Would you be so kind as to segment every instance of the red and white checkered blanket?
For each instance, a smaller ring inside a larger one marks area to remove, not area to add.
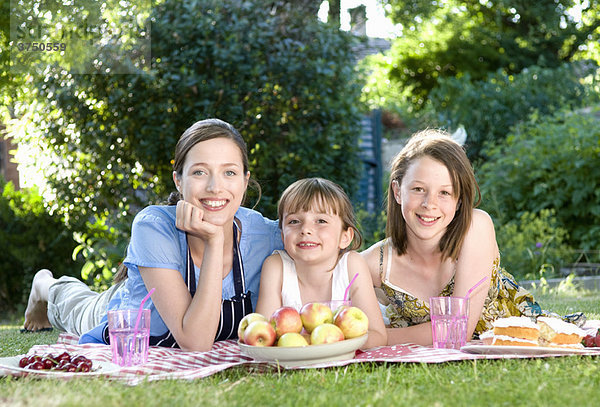
[[[155,347],[151,347],[149,351],[148,362],[142,366],[124,367],[107,372],[101,375],[133,385],[146,381],[169,379],[181,379],[190,380],[209,376],[220,371],[236,366],[242,366],[251,370],[266,371],[280,367],[264,362],[260,362],[242,354],[239,346],[234,339],[215,343],[209,352],[189,352],[178,349]],[[423,363],[438,363],[454,361],[481,359],[503,359],[547,357],[562,356],[558,354],[518,355],[512,354],[494,355],[472,354],[456,350],[440,349],[412,344],[399,345],[382,347],[367,351],[357,351],[353,359],[316,364],[296,369],[333,367],[347,365],[352,363],[375,362],[400,363],[414,362]],[[60,353],[64,351],[85,356],[96,362],[110,362],[112,357],[109,345],[91,344],[78,345],[76,336],[61,333],[57,344],[33,346],[27,354]],[[0,374],[19,376],[25,375],[22,369],[4,370],[0,367]],[[67,379],[81,375],[81,373],[62,373],[49,377],[56,377]],[[590,349],[578,355],[587,355],[600,356],[600,350]]]

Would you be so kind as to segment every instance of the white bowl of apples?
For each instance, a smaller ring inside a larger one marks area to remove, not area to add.
[[[297,367],[332,361],[352,359],[356,351],[367,342],[368,319],[365,313],[357,307],[351,306],[349,301],[332,301],[306,303],[299,311],[291,307],[283,307],[276,310],[269,318],[257,313],[246,315],[239,324],[238,332],[239,342],[242,353],[256,360],[275,363],[285,367]]]

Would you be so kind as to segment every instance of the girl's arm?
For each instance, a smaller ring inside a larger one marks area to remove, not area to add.
[[[202,210],[188,203],[180,201],[177,207],[176,224],[177,228],[188,232],[190,242],[196,239],[201,239],[204,246],[202,259],[195,259],[196,264],[201,267],[195,296],[192,298],[178,270],[139,267],[142,278],[148,290],[155,286],[156,290],[151,297],[161,317],[182,349],[190,351],[206,351],[211,349],[219,324],[222,293],[222,284],[224,261],[224,232],[223,227],[210,224],[202,220],[203,214]]]
[[[273,312],[282,306],[282,299],[281,295],[283,275],[283,263],[280,255],[276,254],[273,254],[266,259],[262,266],[259,293],[257,304],[256,312],[261,314],[269,319]]]
[[[369,324],[368,339],[364,347],[369,348],[379,346],[383,346],[387,344],[387,335],[381,312],[373,288],[373,284],[366,261],[357,252],[351,252],[348,256],[348,274],[350,281],[357,272],[358,276],[351,287],[351,295],[352,305],[361,309],[367,316],[369,320]]]
[[[424,323],[404,328],[387,328],[388,345],[392,345],[410,343],[426,346],[432,344],[431,322]]]
[[[494,261],[498,256],[498,251],[493,222],[489,215],[482,210],[474,209],[472,225],[466,236],[458,258],[455,279],[454,296],[464,297],[470,288],[485,277],[486,281],[470,294],[470,305],[467,337],[471,338],[479,320],[490,285],[490,279]]]

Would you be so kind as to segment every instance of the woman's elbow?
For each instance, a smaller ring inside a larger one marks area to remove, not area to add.
[[[186,340],[178,340],[177,342],[180,348],[185,351],[192,352],[206,352],[211,350],[214,343],[213,341]]]

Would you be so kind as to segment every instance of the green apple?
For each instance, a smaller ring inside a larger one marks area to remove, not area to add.
[[[308,342],[302,334],[294,332],[289,332],[282,335],[277,342],[277,347],[301,347],[308,346]]]
[[[361,336],[368,332],[369,323],[367,315],[362,310],[357,307],[351,306],[341,310],[335,317],[334,324],[340,328],[344,335],[345,339],[349,339]]]
[[[267,321],[266,317],[259,313],[252,313],[245,315],[239,323],[237,332],[240,342],[244,343],[244,332],[245,330],[251,322],[262,320],[263,321]]]
[[[323,303],[315,302],[305,304],[301,309],[300,312],[301,319],[305,330],[310,333],[318,326],[325,323],[333,323],[333,314],[329,306]]]
[[[333,324],[329,323],[323,323],[314,328],[314,329],[311,333],[311,345],[331,343],[342,341],[344,340],[344,335],[340,328]]]

